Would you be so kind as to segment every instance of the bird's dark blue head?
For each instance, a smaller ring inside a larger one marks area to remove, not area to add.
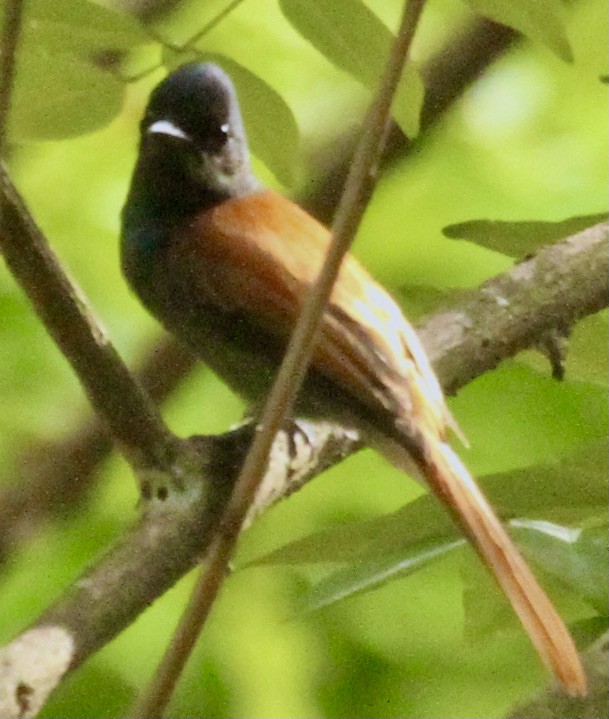
[[[258,189],[258,184],[251,172],[248,149],[236,92],[230,78],[217,66],[212,64],[192,63],[180,67],[163,80],[153,91],[140,126],[141,132],[140,151],[130,198],[138,205],[148,205],[147,210],[165,212],[198,210],[228,198],[244,196]]]

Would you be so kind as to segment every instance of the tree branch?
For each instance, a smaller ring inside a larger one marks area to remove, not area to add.
[[[135,617],[201,559],[216,528],[219,514],[230,491],[230,485],[248,444],[252,427],[244,427],[223,436],[191,439],[191,444],[205,460],[204,472],[215,492],[208,503],[184,501],[183,495],[170,495],[168,501],[152,500],[142,520],[111,550],[35,622],[32,628],[3,650],[7,669],[0,682],[0,696],[14,704],[0,705],[0,716],[29,717],[36,713],[11,713],[10,707],[17,706],[18,687],[26,686],[32,706],[40,706],[55,685],[70,671],[127,627]],[[565,328],[583,316],[600,310],[607,304],[609,225],[603,222],[545,249],[506,273],[490,280],[450,309],[433,316],[420,328],[420,335],[436,366],[443,388],[454,390],[519,350],[535,344],[537,335],[557,326]],[[274,443],[268,470],[250,518],[359,447],[358,439],[331,425],[298,422],[292,430],[280,433]],[[44,634],[29,634],[39,629],[59,631],[57,642],[64,653],[69,646],[69,659],[62,652],[61,671],[57,670],[57,655],[43,641]],[[45,657],[54,681],[42,680],[27,659],[34,652],[38,667]],[[155,487],[151,485],[149,495],[156,496]],[[479,332],[478,325],[488,330]]]
[[[65,273],[13,184],[4,167],[0,165],[0,201],[2,209],[2,223],[0,229],[0,248],[10,269],[25,291],[47,329],[74,369],[92,404],[127,457],[136,468],[170,469],[177,460],[181,450],[180,442],[167,429],[155,406],[129,373],[102,328],[96,321],[81,292]]]
[[[475,377],[497,366],[502,359],[513,356],[523,349],[535,346],[538,339],[556,330],[566,335],[575,322],[584,316],[598,311],[607,305],[607,240],[608,224],[603,222],[578,233],[558,244],[543,248],[533,259],[518,263],[510,272],[490,280],[467,299],[451,310],[438,314],[425,323],[423,330],[428,354],[442,381],[446,394],[453,394]]]

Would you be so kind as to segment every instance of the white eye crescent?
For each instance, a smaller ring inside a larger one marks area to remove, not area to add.
[[[148,133],[154,133],[163,134],[185,140],[190,140],[190,137],[180,128],[168,120],[158,120],[148,127],[146,131]]]

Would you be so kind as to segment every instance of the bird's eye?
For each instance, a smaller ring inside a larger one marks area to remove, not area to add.
[[[224,123],[220,125],[216,125],[210,129],[207,139],[209,147],[212,151],[219,151],[225,146],[230,136],[230,127],[229,123]]]

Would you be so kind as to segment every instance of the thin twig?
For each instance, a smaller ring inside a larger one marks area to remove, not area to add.
[[[479,290],[460,298],[451,308],[433,315],[418,331],[444,389],[458,389],[506,358],[534,344],[539,337],[554,327],[569,327],[583,317],[601,309],[607,305],[609,226],[602,222],[539,252],[536,256],[485,283]],[[125,537],[39,617],[32,627],[62,627],[74,649],[68,666],[51,686],[36,677],[26,661],[13,680],[31,687],[35,697],[48,694],[61,679],[115,637],[205,555],[219,517],[209,506],[182,506],[164,511],[156,501],[143,518]],[[308,447],[298,472],[293,471],[295,457],[279,447],[264,481],[264,491],[257,494],[255,514],[298,488],[360,446],[352,436],[337,429],[308,427],[302,431],[303,441],[289,444]],[[250,436],[240,431],[196,441],[209,444],[209,484],[214,487],[230,486],[231,468],[239,467]],[[42,665],[54,663],[53,652],[40,636],[41,643],[32,648]],[[0,676],[0,696],[11,695],[9,666]]]
[[[95,319],[80,290],[66,274],[13,184],[4,167],[0,165],[0,201],[2,205],[2,224],[0,234],[0,248],[9,267],[29,298],[47,329],[74,369],[94,407],[127,457],[136,468],[156,468],[160,471],[169,469],[179,454],[181,444],[167,429],[154,405],[133,378],[121,360],[102,328]]]
[[[212,19],[183,45],[182,51],[186,51],[195,45],[217,26],[241,4],[245,0],[233,0]]]
[[[241,527],[263,478],[274,439],[288,417],[307,370],[323,314],[339,271],[342,260],[353,240],[373,188],[376,171],[393,99],[424,4],[424,0],[407,0],[398,32],[376,97],[364,122],[362,136],[340,201],[332,228],[332,239],[320,274],[305,302],[277,376],[261,416],[257,433],[247,456],[216,535],[208,552],[206,566],[198,580],[186,610],[152,681],[134,708],[131,716],[149,719],[161,717],[222,585]]]
[[[23,0],[8,0],[5,5],[3,30],[0,42],[0,158],[4,158],[7,128],[10,109],[16,59],[16,54],[20,36],[23,5]]]
[[[201,40],[231,14],[245,0],[232,0],[208,22],[193,35],[184,42],[176,43],[163,36],[163,34],[150,26],[166,13],[163,12],[157,13],[143,19],[150,21],[147,30],[148,34],[155,39],[162,45],[178,54],[182,53],[186,53],[190,50]]]

